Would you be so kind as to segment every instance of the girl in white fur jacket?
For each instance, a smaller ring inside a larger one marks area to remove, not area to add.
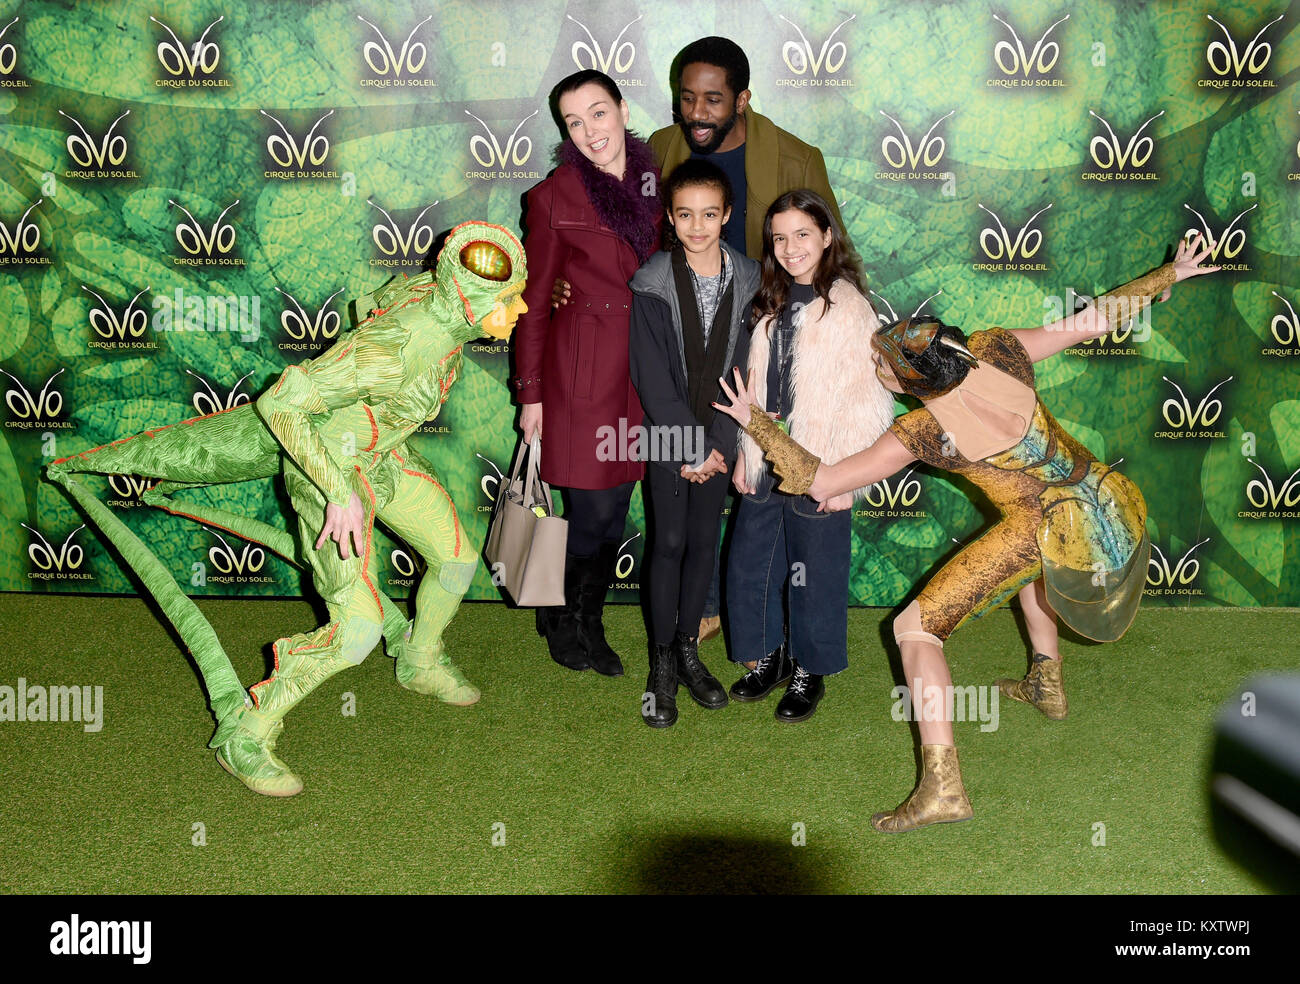
[[[763,404],[803,446],[832,464],[870,444],[892,423],[894,400],[875,375],[870,340],[879,322],[861,287],[856,259],[823,198],[805,189],[782,194],[767,211],[763,231],[762,283],[754,302],[756,320],[747,363]],[[749,668],[729,691],[736,701],[758,701],[782,684],[789,684],[776,710],[776,719],[794,723],[811,717],[824,693],[823,677],[847,668],[847,603],[851,546],[851,505],[862,488],[819,504],[808,497],[780,493],[760,450],[742,430],[733,482],[740,496],[729,555],[726,592],[732,660]],[[782,593],[788,580],[788,645]]]

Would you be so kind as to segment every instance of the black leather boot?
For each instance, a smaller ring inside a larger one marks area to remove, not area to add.
[[[602,618],[604,604],[616,563],[616,546],[606,542],[594,557],[584,558],[571,557],[569,561],[580,566],[580,576],[577,619],[583,645],[590,665],[600,674],[613,677],[622,676],[624,671],[620,658],[605,640]]]
[[[728,702],[726,691],[700,660],[698,654],[698,638],[688,637],[679,630],[675,636],[672,647],[676,660],[676,668],[680,681],[686,685],[695,701],[702,706],[709,709],[716,709],[726,706]]]
[[[677,719],[678,713],[675,701],[678,684],[676,662],[671,646],[666,644],[652,645],[650,655],[650,669],[641,707],[643,721],[650,727],[663,728],[672,726]]]
[[[588,657],[578,618],[583,558],[566,555],[565,578],[565,594],[566,602],[565,606],[539,607],[536,611],[537,631],[546,638],[551,658],[562,666],[579,671],[591,668],[592,664]]]
[[[731,686],[730,695],[733,699],[744,702],[761,700],[778,687],[788,683],[794,669],[794,663],[788,652],[788,646],[783,642],[776,650],[757,661],[755,668],[747,672]]]
[[[822,676],[809,673],[795,661],[794,670],[785,694],[777,706],[775,714],[777,720],[792,723],[804,721],[812,716],[824,694],[825,688]]]

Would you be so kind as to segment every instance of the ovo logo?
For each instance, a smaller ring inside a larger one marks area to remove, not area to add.
[[[39,531],[22,523],[21,525],[36,537],[39,542],[31,542],[28,547],[29,558],[40,570],[59,573],[78,570],[85,559],[83,547],[70,542],[80,530],[85,528],[84,523],[72,531],[57,550],[48,541]]]
[[[489,474],[485,473],[481,480],[480,486],[484,494],[494,504],[504,476],[494,462],[476,451],[476,456],[489,465],[496,474]]]
[[[337,336],[341,326],[341,318],[337,311],[329,310],[330,303],[342,292],[343,288],[337,290],[327,298],[313,318],[309,318],[300,303],[290,294],[276,286],[276,290],[284,296],[292,304],[294,309],[285,309],[280,315],[282,329],[292,338],[299,341],[306,340],[315,341],[319,338],[331,339]]]
[[[0,46],[0,75],[10,75],[15,66],[17,54],[15,46],[9,41]],[[0,30],[0,39],[2,41],[7,30],[19,21],[19,17],[16,17]]]
[[[179,222],[175,228],[175,237],[179,245],[188,253],[192,255],[202,254],[210,258],[218,253],[227,254],[234,248],[236,232],[232,224],[223,221],[227,213],[241,202],[237,199],[224,209],[210,228],[205,231],[189,210],[172,199],[168,199],[168,203],[180,209],[188,216],[189,222]]]
[[[266,559],[264,548],[245,541],[241,551],[237,553],[221,535],[213,530],[209,530],[221,543],[211,546],[208,551],[208,558],[212,565],[220,574],[236,576],[259,573],[264,566]]]
[[[913,470],[909,469],[895,486],[887,478],[868,487],[864,497],[867,504],[874,508],[884,508],[895,509],[900,507],[909,508],[918,501],[921,491],[920,479],[912,478]]]
[[[148,324],[148,316],[143,307],[136,308],[136,303],[142,295],[152,288],[146,287],[134,296],[120,316],[97,292],[83,284],[82,288],[99,300],[101,306],[92,306],[89,312],[89,321],[93,330],[101,337],[108,340],[124,340],[128,334],[137,338],[143,335]]]
[[[108,481],[109,486],[115,493],[124,498],[141,499],[144,494],[154,486],[155,480],[135,475],[116,474],[109,476]]]
[[[316,130],[322,122],[335,112],[332,108],[314,124],[304,139],[300,149],[297,141],[282,122],[264,110],[258,111],[279,126],[283,136],[272,132],[267,138],[266,143],[267,151],[276,164],[284,168],[295,167],[303,169],[309,161],[315,167],[319,167],[325,162],[329,149],[329,140],[323,133],[317,135]]]
[[[1100,348],[1108,337],[1114,345],[1124,345],[1134,333],[1133,324],[1134,319],[1120,325],[1114,327],[1108,336],[1103,336],[1099,338],[1089,338],[1082,342],[1083,345],[1096,347]],[[1149,327],[1139,329],[1134,340],[1139,342],[1146,341],[1149,336]]]
[[[225,411],[250,402],[250,395],[238,392],[241,384],[251,375],[251,371],[240,378],[223,400],[205,379],[187,368],[186,373],[198,380],[207,392],[200,391],[195,393],[192,401],[195,408],[202,415],[209,415]]]
[[[199,75],[212,75],[216,70],[220,57],[220,49],[216,43],[206,40],[208,34],[215,25],[225,19],[221,15],[205,29],[196,43],[187,47],[169,26],[151,15],[149,19],[164,29],[171,37],[171,41],[160,41],[156,50],[160,64],[172,76],[193,78]]]
[[[1155,120],[1164,114],[1163,110],[1146,121],[1123,146],[1109,122],[1090,109],[1089,114],[1101,122],[1109,134],[1109,141],[1100,134],[1093,137],[1089,145],[1089,152],[1094,162],[1100,169],[1107,170],[1115,166],[1122,171],[1128,167],[1143,168],[1150,159],[1154,150],[1154,139],[1150,136],[1142,136],[1142,131]]]
[[[1050,73],[1059,60],[1060,47],[1057,41],[1047,41],[1048,37],[1058,25],[1069,19],[1068,14],[1052,24],[1037,41],[1031,50],[1027,53],[1017,31],[1006,21],[994,14],[993,18],[1003,25],[1011,34],[1014,44],[1006,40],[999,41],[994,47],[993,54],[995,62],[1004,75],[1028,77],[1033,73],[1041,76]]]
[[[1269,27],[1283,19],[1283,14],[1264,25],[1251,40],[1243,52],[1239,53],[1235,42],[1225,26],[1208,13],[1207,18],[1221,30],[1226,41],[1213,40],[1206,47],[1206,60],[1212,72],[1219,76],[1230,76],[1238,80],[1244,71],[1251,75],[1258,75],[1266,68],[1271,57],[1272,49],[1268,42],[1259,43],[1262,35]]]
[[[1300,321],[1292,304],[1275,291],[1269,291],[1272,295],[1279,298],[1286,305],[1288,313],[1275,315],[1269,327],[1276,342],[1281,345],[1290,345],[1300,338]]]
[[[944,138],[934,135],[936,129],[946,120],[954,114],[955,110],[950,112],[935,122],[925,134],[914,149],[910,139],[899,121],[882,110],[881,114],[894,123],[899,132],[899,137],[889,133],[882,141],[881,147],[884,158],[891,167],[901,170],[906,168],[915,171],[921,163],[926,167],[933,167],[940,161],[946,148]]]
[[[400,78],[404,75],[415,75],[422,70],[427,60],[427,46],[421,41],[412,42],[415,33],[432,18],[432,14],[422,20],[410,31],[399,50],[395,51],[386,37],[373,23],[357,14],[357,18],[368,26],[379,36],[380,42],[368,41],[363,45],[362,52],[364,60],[375,75]]]
[[[1212,263],[1218,261],[1222,253],[1224,259],[1234,259],[1245,247],[1247,236],[1244,228],[1234,229],[1238,221],[1246,214],[1259,206],[1255,204],[1250,206],[1232,220],[1221,236],[1212,235],[1210,228],[1203,215],[1184,202],[1184,207],[1195,214],[1203,227],[1199,230],[1193,227],[1187,229],[1184,235],[1188,236],[1202,231],[1205,242],[1210,243],[1209,259]]]
[[[81,132],[80,135],[73,133],[67,137],[66,144],[69,153],[74,162],[82,167],[92,167],[103,168],[106,163],[112,166],[118,166],[124,161],[127,149],[127,142],[124,136],[120,134],[114,135],[113,131],[116,126],[131,110],[127,110],[113,121],[103,139],[96,143],[82,124],[69,114],[60,109],[58,113],[73,122]]]
[[[847,56],[847,48],[844,41],[832,42],[837,32],[857,16],[853,15],[836,26],[822,44],[817,54],[814,55],[812,45],[799,27],[783,15],[779,15],[781,19],[794,28],[800,39],[799,43],[788,40],[782,46],[782,57],[788,69],[796,75],[803,75],[811,71],[812,77],[818,77],[824,67],[827,74],[835,74],[842,67]]]
[[[30,224],[27,220],[32,211],[43,202],[43,198],[28,207],[12,231],[5,222],[0,222],[0,256],[7,254],[18,255],[22,253],[30,254],[35,252],[40,243],[40,229],[34,222]]]
[[[1209,537],[1195,545],[1182,556],[1172,568],[1164,554],[1154,542],[1150,547],[1159,557],[1159,562],[1154,556],[1149,558],[1147,578],[1147,585],[1156,588],[1191,585],[1199,572],[1199,560],[1192,558],[1192,554],[1202,545],[1209,542]]]
[[[1013,239],[999,217],[981,203],[977,203],[979,207],[988,213],[997,224],[997,230],[987,226],[981,230],[979,240],[982,252],[991,260],[1013,262],[1022,259],[1031,259],[1036,255],[1043,242],[1043,231],[1031,227],[1038,217],[1053,206],[1050,204],[1037,212],[1019,229]]]
[[[483,128],[488,137],[477,134],[470,139],[470,149],[476,161],[484,168],[506,168],[512,165],[518,167],[525,165],[531,156],[532,148],[532,139],[526,136],[516,140],[521,128],[540,111],[535,111],[518,124],[502,148],[496,136],[484,121],[466,109],[465,113],[478,122]]]
[[[1259,509],[1277,509],[1281,506],[1292,508],[1300,504],[1300,482],[1295,481],[1300,472],[1299,468],[1289,476],[1280,488],[1275,488],[1271,477],[1254,459],[1248,459],[1264,476],[1263,482],[1259,479],[1253,479],[1247,484],[1246,491],[1247,496],[1252,505]]]
[[[377,224],[372,227],[372,238],[377,248],[387,256],[406,256],[427,254],[434,240],[434,230],[430,225],[421,221],[428,210],[439,204],[438,200],[424,207],[406,229],[402,230],[387,210],[370,199],[366,202],[381,211],[387,220],[387,224]]]
[[[48,379],[38,395],[34,398],[22,382],[6,370],[0,370],[17,384],[17,389],[7,389],[5,396],[6,404],[17,419],[22,420],[47,421],[55,419],[63,409],[63,396],[57,390],[51,388],[53,380],[65,370],[60,368]]]
[[[630,575],[635,564],[635,558],[631,552],[624,550],[641,535],[639,532],[619,546],[618,556],[615,566],[616,577],[620,580],[624,580]]]
[[[390,561],[395,572],[401,577],[410,578],[415,576],[418,569],[417,562],[407,550],[400,548],[393,548],[390,557]]]
[[[1163,380],[1169,383],[1179,392],[1179,399],[1168,398],[1162,406],[1162,414],[1167,424],[1175,429],[1206,427],[1212,427],[1220,417],[1223,407],[1221,400],[1211,398],[1217,389],[1234,379],[1231,376],[1217,384],[1210,391],[1193,409],[1184,391],[1168,377],[1162,376]]]
[[[572,59],[579,69],[595,69],[607,74],[611,74],[611,69],[618,74],[627,73],[635,57],[635,48],[631,41],[624,41],[623,37],[631,26],[641,20],[643,15],[640,15],[626,25],[614,40],[607,54],[596,40],[591,31],[581,22],[566,13],[566,19],[573,21],[588,35],[589,43],[581,40],[575,41],[571,47]],[[584,53],[589,58],[585,63],[583,57]]]

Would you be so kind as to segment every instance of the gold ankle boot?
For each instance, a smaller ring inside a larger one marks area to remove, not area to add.
[[[1034,654],[1031,668],[1023,680],[999,679],[997,685],[1004,696],[1036,706],[1048,719],[1061,720],[1067,716],[1068,702],[1063,690],[1062,661],[1042,654]]]
[[[922,745],[923,774],[915,789],[896,810],[874,814],[871,821],[873,828],[882,832],[903,832],[932,824],[968,820],[974,815],[963,785],[955,746],[945,745]]]

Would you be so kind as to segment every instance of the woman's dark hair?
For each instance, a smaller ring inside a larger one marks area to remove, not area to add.
[[[812,285],[817,295],[823,299],[829,310],[831,287],[837,279],[845,279],[860,292],[865,293],[859,258],[845,239],[824,199],[810,189],[799,189],[783,194],[774,201],[765,214],[762,233],[763,249],[760,286],[753,302],[755,322],[766,316],[776,316],[786,304],[792,279],[776,258],[773,242],[772,224],[775,216],[787,211],[796,210],[807,214],[821,232],[831,231],[831,241],[822,254]]]
[[[661,188],[661,200],[668,213],[672,212],[675,194],[685,187],[708,187],[719,191],[722,197],[724,213],[732,207],[734,198],[732,186],[725,173],[716,165],[702,158],[689,158],[674,169]],[[671,223],[665,222],[663,226],[664,232],[665,248],[670,249],[678,243]]]
[[[916,357],[904,349],[903,356],[912,367],[924,375],[927,383],[935,392],[942,393],[962,382],[970,369],[970,364],[954,350],[942,344],[939,338],[948,337],[966,346],[967,336],[961,329],[954,326],[942,325],[924,352]],[[937,319],[921,314],[914,320],[918,322]]]
[[[680,86],[681,74],[688,65],[699,63],[708,64],[723,70],[728,87],[732,90],[733,97],[748,89],[750,78],[750,65],[744,52],[735,42],[723,37],[711,36],[696,40],[685,47],[678,55],[676,80]]]
[[[616,82],[605,73],[592,69],[586,69],[574,73],[564,78],[552,89],[549,99],[550,108],[555,121],[567,140],[568,128],[559,109],[559,102],[561,97],[590,83],[598,84],[609,95],[616,108],[623,100]]]

